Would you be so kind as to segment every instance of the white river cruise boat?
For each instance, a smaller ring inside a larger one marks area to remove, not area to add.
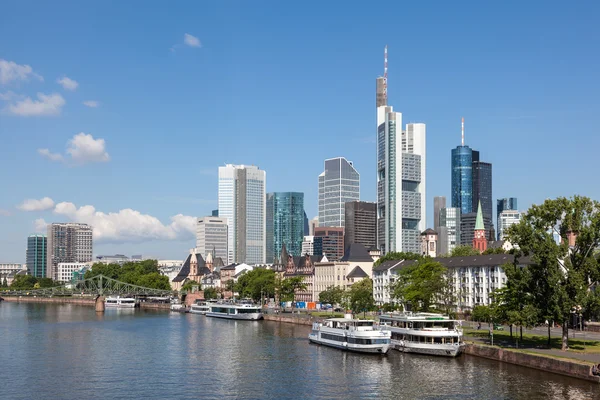
[[[350,351],[365,353],[376,353],[385,354],[389,350],[391,333],[389,330],[383,330],[376,326],[373,320],[364,320],[348,318],[332,318],[324,320],[322,323],[317,322],[313,323],[312,330],[308,337],[311,342]]]
[[[136,303],[135,299],[133,298],[110,297],[109,297],[105,299],[105,307],[116,308],[134,308]]]
[[[208,305],[209,309],[205,316],[210,317],[240,320],[258,320],[263,319],[263,314],[260,307],[252,304],[235,304],[217,303]]]
[[[407,313],[380,315],[379,322],[392,332],[391,343],[393,347],[402,352],[418,353],[422,354],[454,357],[460,354],[464,345],[462,339],[463,333],[460,327],[460,321],[451,319],[440,314],[426,313]]]
[[[197,301],[196,303],[192,305],[190,309],[190,313],[196,314],[200,314],[204,315],[208,312],[210,311],[210,307],[206,302],[202,301]]]

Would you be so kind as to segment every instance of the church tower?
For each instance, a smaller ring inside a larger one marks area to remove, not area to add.
[[[477,211],[476,222],[474,231],[473,248],[483,253],[487,248],[487,241],[485,231],[485,227],[483,221],[483,217],[482,213],[481,202],[479,202]]]

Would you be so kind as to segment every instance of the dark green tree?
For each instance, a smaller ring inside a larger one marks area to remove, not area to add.
[[[275,271],[263,268],[255,268],[254,270],[246,272],[239,277],[237,282],[234,286],[235,291],[238,292],[241,297],[249,297],[256,301],[263,299],[267,299],[275,296],[275,280],[276,282]]]
[[[17,274],[14,278],[10,286],[11,289],[22,290],[29,289],[33,289],[35,285],[38,281],[37,278],[31,275],[23,275]]]
[[[464,245],[458,245],[451,251],[450,256],[451,257],[469,256],[480,255],[479,251],[470,246]]]
[[[219,297],[219,293],[218,292],[215,288],[211,287],[207,287],[209,288],[204,289],[204,299],[208,300],[211,299],[215,299]]]
[[[292,301],[292,312],[295,306],[295,296],[298,291],[302,291],[307,289],[307,285],[304,281],[304,276],[295,276],[293,277],[285,278],[282,283],[281,288],[281,297],[282,301]]]
[[[201,290],[201,284],[195,281],[191,280],[187,280],[182,286],[180,290],[180,291],[184,292],[182,291],[188,292],[188,293],[192,291],[193,286],[198,286],[199,290]]]
[[[498,247],[494,248],[488,248],[482,253],[483,255],[496,254],[504,254],[507,252],[501,247]]]
[[[350,306],[354,313],[358,313],[363,312],[363,317],[365,316],[367,311],[374,310],[375,306],[373,295],[373,283],[370,278],[366,277],[358,282],[354,283],[350,289],[349,293],[350,301]]]
[[[429,258],[426,258],[414,264],[406,267],[400,270],[397,281],[392,287],[392,296],[403,303],[410,304],[413,311],[429,311],[431,306],[435,304],[439,304],[439,298],[448,284],[446,277],[447,270],[441,263],[436,262]]]
[[[147,274],[142,275],[136,280],[135,284],[145,287],[164,290],[171,290],[170,282],[168,277],[161,274],[157,272],[152,272]]]
[[[390,252],[385,254],[385,255],[381,257],[374,263],[374,267],[376,267],[383,263],[387,261],[398,260],[418,260],[423,258],[423,256],[415,253],[407,252]]]
[[[319,294],[319,301],[322,303],[328,303],[334,306],[337,304],[341,304],[343,296],[345,291],[341,288],[336,286],[330,286],[324,291]]]

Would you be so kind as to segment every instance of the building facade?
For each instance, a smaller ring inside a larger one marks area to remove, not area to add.
[[[37,278],[46,278],[47,259],[46,261],[47,253],[47,239],[46,235],[30,235],[27,240],[26,261],[27,269],[31,275]]]
[[[62,262],[57,264],[57,276],[56,280],[63,283],[71,282],[73,279],[73,274],[85,268],[89,268],[88,263],[81,263],[77,262],[71,263],[67,262],[63,263]]]
[[[305,225],[304,200],[304,194],[297,192],[276,192],[272,193],[268,193],[266,199],[266,262],[273,263],[275,256],[279,255],[284,244],[289,254],[301,256]]]
[[[492,164],[490,163],[484,162],[479,159],[479,151],[473,151],[473,162],[472,166],[473,180],[473,196],[472,211],[476,211],[479,203],[481,203],[482,211],[484,216],[493,222],[493,208],[492,185]]]
[[[473,244],[473,240],[475,236],[475,228],[477,220],[477,212],[471,212],[473,213],[463,214],[460,217],[460,244],[471,247]],[[491,219],[485,216],[482,217],[484,226],[485,237],[489,240],[491,232],[493,232],[493,228]]]
[[[461,215],[460,208],[454,207],[449,207],[440,209],[440,225],[438,229],[439,236],[438,237],[438,247],[439,255],[447,255],[451,253],[456,246],[460,244]]]
[[[430,228],[421,233],[421,255],[430,257],[434,258],[438,256],[438,233]]]
[[[266,253],[266,172],[254,166],[228,164],[219,168],[218,205],[219,217],[226,218],[228,226],[228,245],[227,264],[234,262],[243,262],[251,264],[265,263]]]
[[[197,219],[196,242],[196,246],[197,252],[201,254],[206,258],[209,252],[214,252],[213,256],[223,258],[221,259],[226,260],[228,255],[228,223],[226,218],[208,216]]]
[[[358,243],[369,249],[377,247],[377,239],[376,235],[377,229],[377,203],[361,201],[355,201],[345,203],[345,216],[344,249],[353,243]]]
[[[519,223],[522,217],[522,213],[518,211],[512,210],[504,210],[499,214],[498,219],[498,240],[506,240],[506,232],[509,227],[515,224]]]
[[[317,227],[315,230],[315,237],[320,237],[322,241],[322,255],[326,257],[330,261],[338,261],[344,256],[344,228],[338,227]]]
[[[394,112],[391,106],[384,105],[377,108],[377,246],[383,254],[393,251],[405,251],[418,253],[420,249],[420,234],[426,227],[426,178],[425,174],[426,160],[426,124],[406,124],[406,131],[402,131],[402,113]]]
[[[311,235],[303,237],[302,250],[301,254],[304,255],[308,254],[309,255],[314,255],[323,256],[323,237],[319,237]]]
[[[498,240],[501,240],[500,219],[500,213],[506,210],[510,210],[514,211],[518,210],[517,198],[507,198],[497,199],[496,218],[498,229]]]
[[[340,227],[344,227],[344,222],[345,202],[358,201],[360,196],[360,177],[352,162],[342,157],[324,160],[324,170],[318,177],[319,186],[318,191],[318,208],[319,213],[318,217],[320,226]]]
[[[447,207],[446,206],[446,197],[444,196],[435,196],[434,199],[434,208],[433,212],[434,218],[434,230],[435,230],[439,233],[438,229],[440,226],[440,214],[442,209]]]
[[[46,277],[56,280],[58,280],[58,270],[57,268],[59,263],[84,263],[92,261],[93,241],[93,229],[90,225],[78,223],[53,223],[48,225],[47,230],[47,236]]]
[[[472,171],[473,165],[473,150],[468,146],[461,145],[452,150],[451,155],[451,189],[452,195],[451,202],[451,206],[460,209],[462,214],[472,213],[473,207],[473,175]]]

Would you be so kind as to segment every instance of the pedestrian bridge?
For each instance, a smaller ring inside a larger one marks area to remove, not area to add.
[[[93,277],[75,282],[53,287],[33,289],[5,290],[0,292],[0,295],[11,296],[33,296],[42,297],[79,295],[100,296],[114,295],[123,296],[171,296],[176,293],[171,290],[166,290],[144,287],[124,282],[102,275],[98,275]]]

